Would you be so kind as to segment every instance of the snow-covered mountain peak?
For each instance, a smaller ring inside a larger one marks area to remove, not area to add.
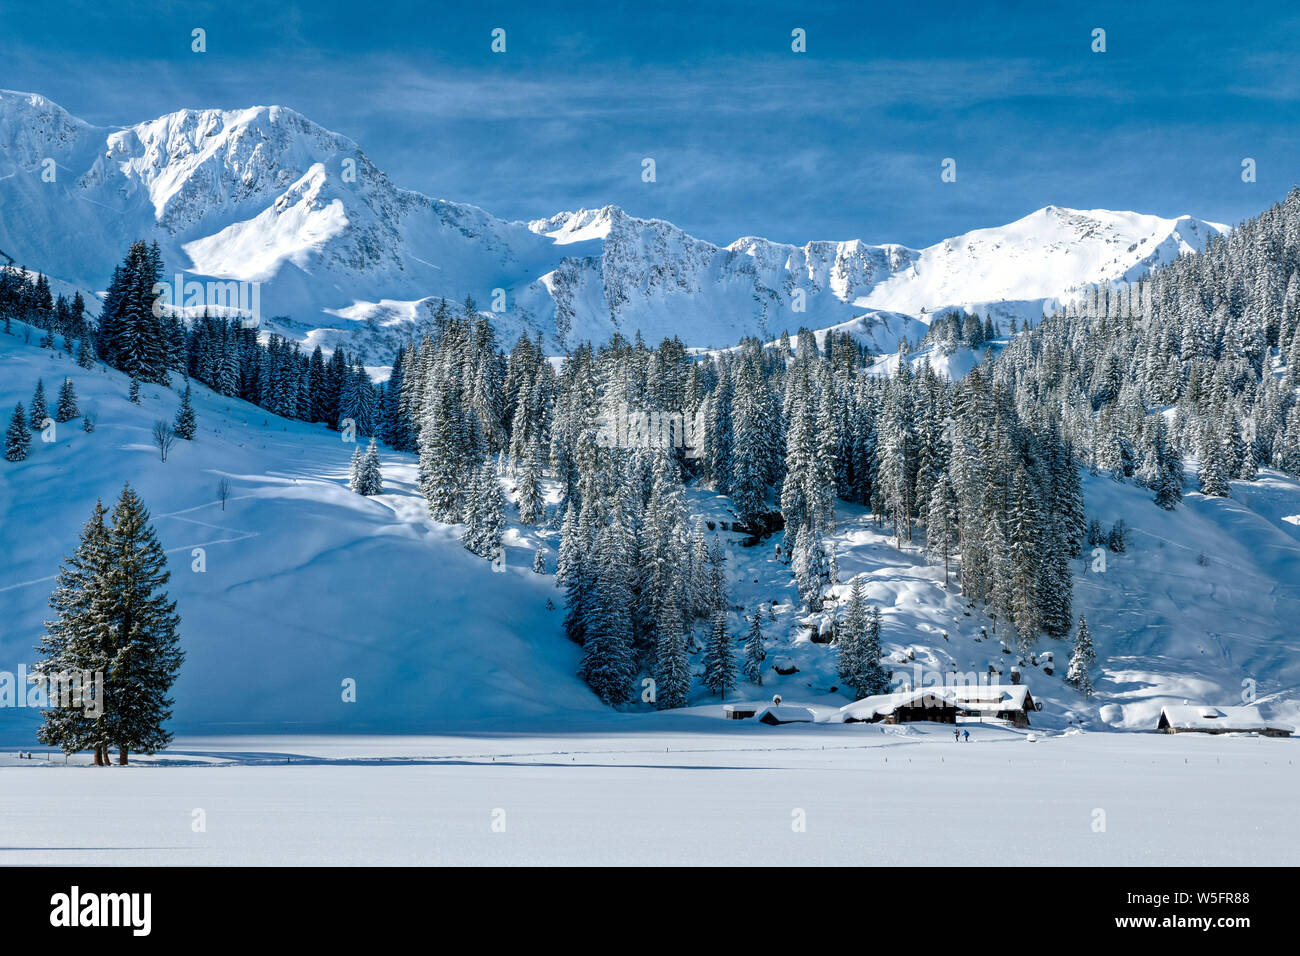
[[[1194,219],[1048,206],[1007,225],[969,232],[918,250],[895,244],[874,245],[855,239],[787,244],[747,235],[723,247],[693,236],[669,221],[635,217],[616,205],[580,209],[527,223],[504,221],[475,206],[440,200],[395,186],[353,141],[281,106],[181,110],[131,126],[108,128],[85,124],[40,95],[0,92],[0,249],[28,265],[87,290],[103,289],[128,243],[139,238],[158,240],[169,272],[261,282],[264,315],[291,318],[265,327],[324,345],[345,344],[371,364],[384,364],[398,342],[415,331],[429,299],[489,301],[504,291],[505,311],[491,314],[502,337],[543,334],[550,349],[639,332],[650,341],[677,334],[693,347],[722,347],[750,334],[769,338],[800,327],[825,329],[876,311],[922,317],[954,305],[1034,320],[1050,304],[1091,283],[1132,281],[1227,228]],[[50,158],[58,171],[54,182],[40,176]]]

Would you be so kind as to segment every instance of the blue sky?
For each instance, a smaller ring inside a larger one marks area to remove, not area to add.
[[[24,25],[0,34],[0,86],[42,93],[88,121],[116,126],[185,107],[285,104],[352,138],[400,184],[519,220],[614,202],[636,215],[666,218],[695,234],[722,244],[744,234],[790,241],[855,238],[920,246],[969,229],[1010,221],[1046,204],[1114,208],[1235,222],[1281,197],[1300,176],[1300,11],[1294,4],[1143,4],[964,3],[664,3],[318,2],[312,3],[0,2],[1,23]],[[207,30],[207,53],[191,53],[190,30]],[[505,28],[507,53],[492,54],[490,32]],[[1257,160],[1257,182],[1241,182],[1242,158]],[[806,30],[807,53],[791,52],[791,29]],[[1105,28],[1107,52],[1092,53],[1092,29]],[[941,162],[957,160],[957,182],[941,182]],[[657,182],[641,182],[644,157],[656,160]]]

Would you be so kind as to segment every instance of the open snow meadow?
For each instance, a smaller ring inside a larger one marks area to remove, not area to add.
[[[948,729],[932,726],[724,727],[699,719],[648,716],[551,732],[472,732],[457,736],[179,738],[166,754],[101,774],[87,788],[88,757],[74,758],[70,767],[0,758],[6,785],[0,793],[0,863],[90,865],[362,865],[554,865],[901,866],[1180,865],[1284,865],[1294,863],[1300,827],[1293,803],[1276,797],[1300,787],[1300,748],[1291,740],[1093,733],[1037,734],[992,727],[975,729],[969,742],[955,743]]]

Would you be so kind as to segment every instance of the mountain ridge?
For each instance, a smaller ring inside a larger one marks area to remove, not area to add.
[[[677,334],[691,347],[724,347],[749,334],[769,338],[799,327],[829,328],[880,310],[924,318],[943,308],[961,307],[1029,321],[1091,283],[1132,281],[1229,228],[1186,215],[1170,219],[1138,213],[1047,206],[1009,224],[970,231],[920,249],[859,239],[812,241],[797,245],[744,235],[724,247],[691,235],[667,220],[634,216],[616,205],[565,212],[527,222],[502,220],[477,206],[434,198],[396,185],[350,137],[328,130],[291,108],[183,109],[127,127],[94,127],[39,94],[0,92],[0,247],[23,263],[93,292],[101,289],[129,241],[141,237],[158,240],[169,272],[201,279],[262,282],[263,327],[309,344],[342,345],[372,364],[386,364],[396,343],[419,331],[430,304],[443,298],[489,305],[500,335],[539,334],[558,352],[582,340],[640,333],[651,342]]]

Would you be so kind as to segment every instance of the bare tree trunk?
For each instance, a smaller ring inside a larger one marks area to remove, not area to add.
[[[125,746],[121,746],[119,750],[119,765],[128,765],[128,751]]]

